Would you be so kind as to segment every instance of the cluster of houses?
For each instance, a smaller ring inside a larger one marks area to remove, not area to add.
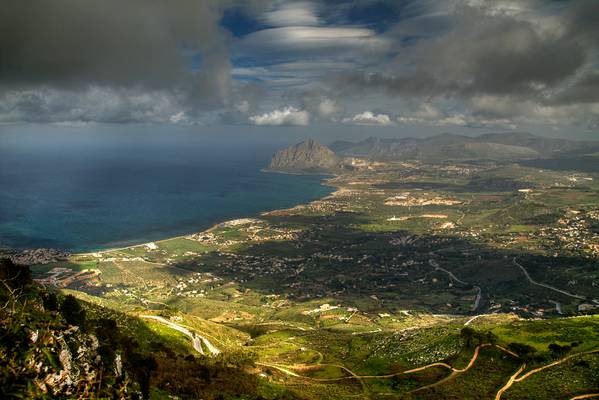
[[[462,200],[447,198],[440,196],[427,193],[419,193],[417,196],[409,192],[405,192],[388,198],[385,200],[384,204],[388,206],[402,206],[406,207],[417,206],[440,205],[451,206],[463,204]]]
[[[591,228],[594,226],[599,227],[599,210],[584,211],[574,210],[570,210],[564,217],[560,219],[556,225],[540,229],[536,235],[543,239],[547,246],[551,246],[557,254],[565,250],[578,253],[590,253],[595,256],[599,256],[599,232]]]
[[[244,219],[231,220],[218,225],[206,231],[187,236],[186,238],[197,241],[205,245],[218,246],[231,246],[242,243],[271,241],[294,240],[298,239],[299,230],[272,226],[266,221],[253,218],[242,218]],[[220,229],[235,229],[239,235],[228,239],[227,235],[223,235]]]

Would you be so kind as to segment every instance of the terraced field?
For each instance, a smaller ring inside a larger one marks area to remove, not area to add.
[[[285,390],[302,399],[366,398],[445,399],[570,399],[598,392],[599,317],[593,315],[599,308],[599,233],[599,173],[543,170],[512,164],[463,164],[441,165],[381,163],[376,168],[356,171],[326,180],[338,190],[328,197],[309,204],[218,225],[205,232],[123,249],[71,256],[70,261],[32,267],[36,278],[88,301],[141,317],[158,316],[171,324],[142,318],[150,330],[170,339],[176,351],[194,354],[194,340],[204,338],[225,354],[242,353],[253,361],[252,373],[262,382],[262,397],[275,398]],[[202,343],[205,358],[211,352]]]

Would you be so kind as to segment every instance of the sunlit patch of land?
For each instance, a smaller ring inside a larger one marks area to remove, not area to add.
[[[465,164],[377,163],[375,167],[342,174],[326,181],[338,189],[329,196],[305,205],[223,223],[203,232],[127,248],[72,256],[68,259],[32,267],[37,280],[76,294],[84,299],[138,316],[160,316],[206,339],[224,353],[242,351],[254,357],[255,373],[267,384],[284,387],[307,398],[491,398],[512,399],[537,398],[569,399],[594,392],[599,368],[596,351],[599,347],[599,318],[589,315],[599,310],[597,259],[599,248],[599,174],[539,169],[512,164]],[[157,321],[145,321],[192,350],[193,340]]]

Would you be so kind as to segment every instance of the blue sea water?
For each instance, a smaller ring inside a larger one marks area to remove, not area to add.
[[[258,212],[288,207],[330,194],[331,188],[321,184],[322,177],[285,175],[261,172],[275,150],[287,144],[284,140],[267,140],[263,138],[222,137],[186,132],[106,132],[52,129],[48,132],[0,132],[0,246],[15,248],[50,247],[80,252],[141,243],[199,231],[223,220],[254,215]]]

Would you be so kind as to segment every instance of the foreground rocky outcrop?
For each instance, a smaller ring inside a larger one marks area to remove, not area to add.
[[[219,353],[214,357],[204,357],[183,352],[175,346],[170,336],[157,333],[149,328],[146,321],[37,285],[33,282],[28,267],[14,264],[9,258],[0,258],[0,398],[5,399],[143,399],[154,398],[151,393],[160,393],[166,398],[239,399],[255,400],[264,398],[258,394],[258,382],[255,375],[247,372],[254,365],[251,355]],[[281,398],[290,399],[294,398],[283,393]]]

